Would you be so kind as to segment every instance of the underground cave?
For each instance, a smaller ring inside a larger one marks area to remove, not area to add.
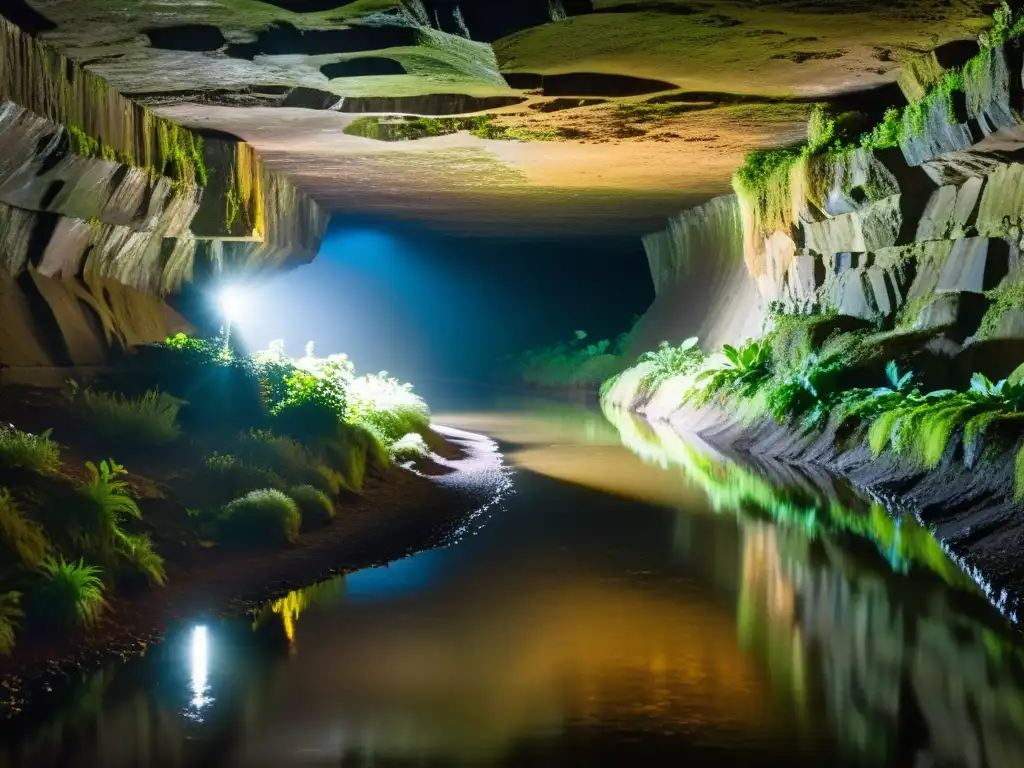
[[[1024,123],[1024,11],[1016,1],[678,0],[207,0],[201,3],[10,0],[0,10],[0,767],[380,765],[384,766],[699,765],[1010,768],[1024,763]]]

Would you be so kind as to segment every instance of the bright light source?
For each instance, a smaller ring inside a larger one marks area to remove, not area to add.
[[[246,303],[244,295],[242,291],[235,287],[227,287],[221,290],[218,299],[221,311],[225,318],[229,324],[238,321],[244,312]]]
[[[193,628],[190,656],[191,670],[192,707],[195,711],[194,716],[198,717],[200,711],[213,700],[206,695],[208,688],[208,636],[206,626],[199,625]]]

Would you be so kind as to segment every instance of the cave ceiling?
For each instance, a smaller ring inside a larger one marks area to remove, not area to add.
[[[729,177],[749,150],[800,140],[811,103],[880,88],[879,104],[890,98],[901,60],[974,35],[985,25],[986,4],[972,0],[732,0],[724,3],[663,0],[251,0],[10,0],[14,20],[134,98],[190,126],[239,135],[332,211],[405,217],[460,231],[646,231],[662,226],[666,217],[729,188]],[[410,122],[401,116],[494,116],[481,132],[458,131],[450,120],[439,135],[388,141],[388,124]]]

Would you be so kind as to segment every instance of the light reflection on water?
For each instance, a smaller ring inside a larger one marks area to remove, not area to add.
[[[202,710],[214,700],[206,695],[209,689],[208,680],[209,651],[207,626],[198,625],[193,628],[190,648],[191,688],[192,697],[188,713],[190,718],[202,723]]]
[[[457,426],[485,431],[504,441],[518,492],[479,534],[460,544],[291,593],[246,621],[196,625],[145,661],[109,671],[85,691],[87,698],[18,745],[0,749],[0,765],[60,764],[61,755],[74,755],[74,765],[152,765],[429,764],[674,764],[742,761],[752,765],[1024,765],[1024,667],[1016,640],[920,528],[898,521],[827,478],[753,468],[654,426],[615,414],[547,406],[451,417]],[[182,666],[180,648],[191,642],[188,664]]]

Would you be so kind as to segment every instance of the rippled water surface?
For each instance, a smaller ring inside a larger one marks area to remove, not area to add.
[[[1024,762],[1024,667],[1018,639],[923,531],[828,478],[726,458],[699,443],[624,415],[540,402],[499,401],[477,411],[445,414],[438,421],[495,437],[511,468],[514,493],[488,512],[469,536],[449,547],[295,592],[246,620],[214,622],[197,617],[144,658],[87,678],[57,715],[0,746],[0,765],[144,766],[245,765],[704,765],[1023,766]]]

